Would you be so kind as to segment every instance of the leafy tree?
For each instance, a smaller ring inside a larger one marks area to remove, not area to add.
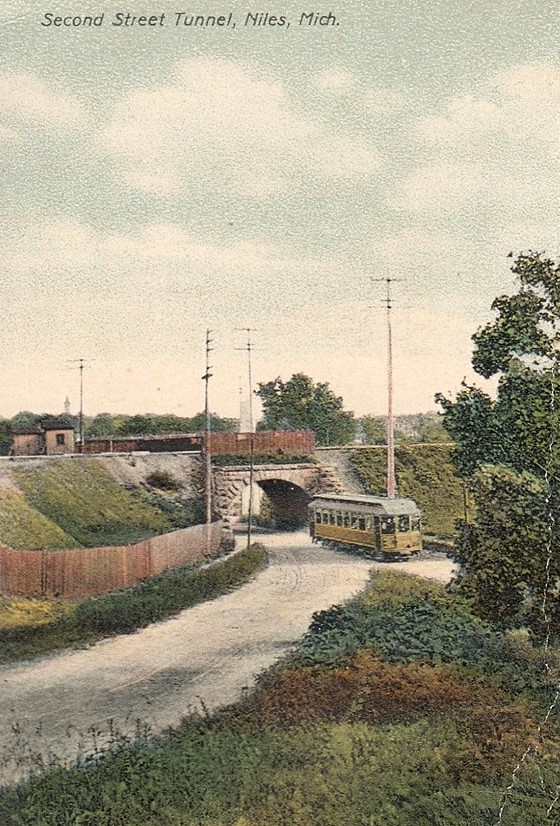
[[[138,414],[133,416],[127,417],[119,428],[118,433],[120,435],[155,435],[159,432],[159,428],[153,418],[153,417]]]
[[[280,377],[265,383],[259,383],[256,393],[262,400],[264,414],[258,428],[262,430],[293,430],[308,429],[314,431],[317,443],[321,445],[329,445],[346,444],[354,439],[355,433],[354,413],[344,410],[342,398],[335,395],[327,383],[314,383],[312,379],[303,373],[297,373],[285,382]]]
[[[472,595],[479,613],[507,624],[527,622],[538,634],[560,634],[560,443],[558,438],[560,423],[560,265],[538,253],[520,254],[512,269],[521,284],[516,295],[497,297],[492,306],[497,318],[473,335],[475,347],[472,361],[474,369],[485,378],[498,377],[496,400],[476,387],[465,385],[454,401],[438,396],[444,411],[444,425],[457,443],[453,459],[460,474],[468,481],[475,500],[475,523],[462,526],[457,558],[462,564],[460,587]]]
[[[155,414],[131,415],[101,413],[86,421],[86,437],[91,438],[106,438],[124,436],[134,436],[161,435],[175,433],[195,433],[203,431],[205,427],[205,418],[204,413],[198,413],[192,417],[181,417],[174,414]],[[211,428],[214,432],[232,430],[236,427],[233,420],[223,418],[215,414],[211,414]]]
[[[108,413],[99,413],[91,419],[86,419],[85,428],[85,432],[86,438],[107,438],[115,435],[115,424],[114,417]]]
[[[387,440],[387,428],[385,418],[380,416],[366,415],[359,419],[357,423],[362,432],[364,444],[385,444]]]
[[[10,422],[12,428],[27,427],[33,427],[38,425],[42,417],[40,414],[36,414],[30,411],[20,411],[11,418]]]
[[[418,433],[419,441],[425,443],[445,443],[450,441],[450,436],[443,424],[440,414],[426,413],[428,414],[420,414],[418,425]]]
[[[210,427],[213,432],[230,432],[236,429],[237,423],[235,420],[223,418],[214,413],[210,413]],[[205,416],[204,412],[200,412],[189,420],[189,432],[200,432],[205,430]]]
[[[4,418],[0,418],[0,443],[10,442],[11,438],[11,425],[10,420]]]

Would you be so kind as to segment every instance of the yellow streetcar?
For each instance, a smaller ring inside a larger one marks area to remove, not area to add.
[[[359,549],[369,555],[395,559],[410,556],[422,551],[421,516],[420,511],[413,500],[399,497],[387,498],[368,495],[340,494],[321,494],[315,496],[309,505],[310,523],[310,533],[313,540],[329,546],[344,549]]]

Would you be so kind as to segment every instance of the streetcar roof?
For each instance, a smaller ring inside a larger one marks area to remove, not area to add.
[[[362,511],[381,515],[385,514],[393,516],[419,514],[419,508],[412,499],[401,497],[389,498],[363,494],[317,494],[309,504],[309,508],[318,507],[334,510],[339,509]]]

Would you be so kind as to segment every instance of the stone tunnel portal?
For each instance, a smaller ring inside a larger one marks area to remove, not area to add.
[[[261,513],[264,520],[269,515],[271,526],[285,530],[300,528],[306,526],[308,522],[307,507],[311,497],[304,489],[293,483],[282,479],[272,479],[257,482],[267,498],[261,505]]]

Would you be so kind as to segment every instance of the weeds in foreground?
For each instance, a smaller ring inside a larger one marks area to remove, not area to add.
[[[186,719],[178,729],[156,739],[140,735],[132,740],[114,731],[72,770],[57,768],[16,788],[0,792],[0,822],[9,826],[290,826],[492,826],[522,826],[557,822],[559,720],[551,713],[543,730],[540,699],[547,678],[551,689],[552,651],[547,661],[519,635],[509,635],[484,624],[478,660],[464,642],[464,631],[480,631],[479,621],[469,615],[468,605],[443,589],[407,577],[406,583],[375,573],[369,591],[348,605],[317,614],[305,642],[303,658],[296,652],[260,678],[257,688],[236,705],[212,715]],[[329,634],[349,634],[344,657],[333,661],[328,652]],[[393,611],[395,620],[380,638],[370,618]],[[445,642],[451,655],[443,662],[435,645],[447,623]],[[429,623],[420,623],[414,609],[429,603]],[[492,674],[483,675],[485,664],[499,651]],[[362,639],[364,633],[375,636],[376,645]],[[513,681],[510,660],[514,661],[517,679]],[[402,655],[408,641],[409,656]]]

